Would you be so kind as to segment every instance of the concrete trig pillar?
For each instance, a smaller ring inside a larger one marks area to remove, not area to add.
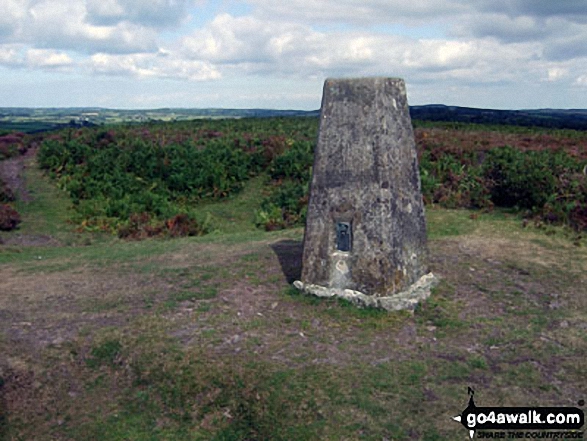
[[[296,281],[294,286],[308,293],[326,297],[339,296],[364,306],[382,307],[389,310],[414,308],[417,302],[427,297],[436,279],[427,269],[426,227],[416,149],[407,101],[404,80],[395,78],[365,78],[361,79],[327,79],[324,85],[318,141],[316,147],[304,241],[303,262],[301,281]]]

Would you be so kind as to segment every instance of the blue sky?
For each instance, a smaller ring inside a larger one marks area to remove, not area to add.
[[[15,0],[0,0],[0,107],[49,107],[94,106],[116,108],[194,107],[319,109],[324,79],[329,77],[398,76],[406,80],[410,104],[442,104],[505,109],[542,108],[587,108],[587,1],[581,0],[289,0]]]

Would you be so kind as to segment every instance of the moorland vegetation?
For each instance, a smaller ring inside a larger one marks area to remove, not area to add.
[[[69,194],[76,209],[76,221],[83,229],[99,229],[115,232],[124,237],[139,237],[166,234],[176,235],[205,233],[207,227],[194,208],[202,201],[227,199],[241,190],[248,179],[261,175],[266,178],[265,197],[256,214],[256,224],[268,230],[304,224],[318,122],[313,118],[264,119],[214,120],[72,129],[46,135],[40,142],[39,165]],[[565,224],[577,231],[587,230],[587,133],[580,131],[478,125],[416,122],[415,129],[424,202],[450,208],[472,208],[486,210],[502,207],[516,210],[526,218],[545,223]]]

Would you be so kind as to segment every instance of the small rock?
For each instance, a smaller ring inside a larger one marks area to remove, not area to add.
[[[63,338],[59,337],[52,341],[52,344],[56,346],[59,346],[64,343],[65,340]]]
[[[569,327],[569,322],[567,320],[563,320],[560,324],[561,329],[562,328],[566,328]]]
[[[430,325],[432,326],[427,326],[426,329],[431,332],[434,332],[437,328],[438,327],[434,326]]]
[[[240,337],[239,335],[235,335],[231,337],[226,341],[230,344],[235,344],[239,342],[241,338]]]
[[[468,269],[473,272],[476,271],[475,268],[471,267]]]
[[[273,310],[278,306],[278,302],[274,302],[273,304],[272,302],[271,309]]]

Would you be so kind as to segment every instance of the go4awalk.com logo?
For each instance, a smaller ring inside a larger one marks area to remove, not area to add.
[[[474,400],[474,391],[468,387],[469,401],[467,408],[452,419],[459,422],[468,430],[471,439],[477,434],[477,438],[494,439],[584,439],[584,433],[580,430],[583,426],[585,421],[584,412],[577,407],[476,407]],[[578,406],[582,406],[586,403],[581,399]]]

